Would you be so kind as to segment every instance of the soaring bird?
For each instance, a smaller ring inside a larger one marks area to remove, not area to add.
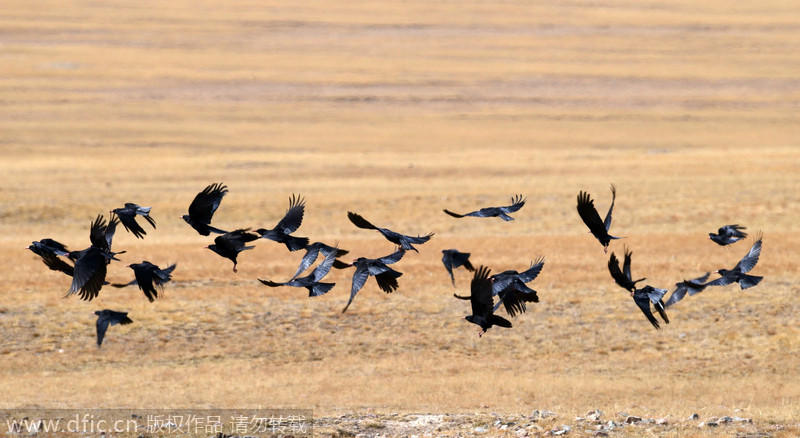
[[[292,281],[312,265],[318,257],[319,253],[322,253],[324,257],[327,257],[329,253],[335,251],[337,259],[334,260],[333,267],[340,269],[351,267],[346,263],[342,262],[337,258],[349,254],[349,251],[330,246],[321,242],[315,242],[306,246],[306,252],[302,259],[298,269],[291,279]]]
[[[308,237],[297,237],[289,235],[299,228],[303,220],[305,203],[304,199],[297,197],[293,194],[290,199],[289,207],[284,216],[273,229],[268,229],[260,228],[255,231],[261,236],[259,237],[285,244],[289,251],[296,251],[305,248],[309,243]]]
[[[478,334],[480,338],[493,324],[501,327],[512,328],[511,322],[504,318],[493,313],[493,307],[492,279],[489,277],[490,271],[489,267],[480,266],[475,272],[471,284],[471,290],[470,301],[472,310],[472,314],[464,317],[464,319],[479,326]]]
[[[100,348],[106,332],[109,325],[115,325],[117,324],[126,325],[134,322],[127,316],[128,312],[120,312],[106,309],[101,311],[99,310],[94,312],[98,317],[96,322],[97,342],[98,349]]]
[[[511,205],[499,207],[486,207],[479,210],[464,214],[455,213],[446,209],[442,210],[447,214],[456,218],[462,218],[467,216],[476,217],[499,217],[505,221],[510,221],[515,219],[507,214],[517,211],[524,206],[526,199],[523,199],[522,195],[517,195],[513,197],[512,196]]]
[[[48,253],[56,255],[64,256],[68,256],[69,251],[65,245],[59,242],[49,238],[46,238],[39,241],[33,241],[31,245],[27,248],[34,253],[40,256],[44,253]]]
[[[474,272],[475,269],[469,261],[470,253],[464,253],[454,249],[446,249],[441,251],[443,254],[442,261],[451,278],[453,286],[455,287],[455,281],[453,271],[453,269],[463,266],[470,272]]]
[[[526,303],[535,302],[539,302],[537,291],[527,286],[527,284],[535,279],[541,271],[544,265],[545,261],[544,257],[539,256],[535,261],[528,269],[520,273],[514,270],[508,270],[491,276],[492,282],[492,294],[498,296],[499,300],[494,309],[495,312],[502,303],[509,316],[514,317],[519,313],[524,313],[526,310]]]
[[[761,276],[757,276],[746,274],[754,268],[758,261],[760,255],[762,244],[762,234],[759,232],[756,237],[756,240],[749,251],[737,264],[732,270],[721,269],[715,272],[722,276],[706,284],[709,286],[715,286],[726,285],[737,282],[742,290],[752,287],[758,284],[764,278]]]
[[[197,231],[200,235],[207,236],[212,232],[218,234],[223,234],[227,232],[210,225],[213,216],[219,206],[222,199],[228,192],[227,187],[221,183],[215,183],[208,186],[202,191],[198,193],[188,208],[188,214],[181,216],[185,221]]]
[[[342,312],[346,312],[359,290],[364,286],[369,276],[374,276],[380,289],[386,293],[394,292],[398,287],[397,279],[403,274],[387,266],[396,263],[402,258],[405,253],[405,249],[401,249],[391,254],[377,259],[370,259],[363,257],[359,257],[353,261],[352,266],[356,267],[352,280],[351,293],[348,301]]]
[[[65,297],[79,292],[80,299],[89,301],[98,296],[100,290],[106,283],[107,266],[111,260],[119,260],[114,256],[125,252],[111,252],[111,244],[118,220],[113,213],[107,225],[103,216],[99,215],[92,224],[90,230],[90,236],[91,246],[81,251],[74,251],[69,253],[69,258],[75,260],[73,271],[73,280],[70,288]],[[59,269],[68,274],[65,270]]]
[[[148,215],[150,214],[151,207],[142,207],[133,203],[125,203],[123,207],[111,210],[112,213],[115,213],[126,230],[134,234],[138,238],[143,238],[146,233],[144,229],[137,223],[136,218],[137,214],[143,216],[148,223],[155,229],[156,225],[154,219]]]
[[[732,225],[726,225],[719,228],[717,234],[709,233],[709,239],[721,246],[725,246],[736,242],[747,237],[747,233],[743,232],[746,227],[739,226],[737,223]]]
[[[371,229],[379,231],[386,239],[400,247],[401,249],[406,251],[411,250],[418,252],[418,250],[412,244],[422,244],[426,242],[432,237],[434,233],[426,234],[428,235],[414,237],[400,234],[389,229],[377,227],[372,224],[356,213],[348,212],[348,217],[353,224],[362,229]]]
[[[329,273],[337,256],[336,247],[333,251],[328,251],[323,261],[307,276],[299,278],[294,278],[287,282],[281,283],[259,279],[262,284],[272,287],[286,286],[301,287],[307,288],[309,292],[309,297],[313,297],[322,295],[326,293],[335,286],[335,283],[324,283],[320,281]]]
[[[604,247],[604,252],[607,252],[610,240],[622,238],[609,235],[608,231],[611,225],[612,215],[616,194],[616,188],[612,183],[611,187],[612,195],[612,201],[607,214],[605,220],[601,220],[599,215],[589,194],[583,191],[579,192],[577,199],[577,210],[584,223],[587,225],[590,231]]]
[[[260,237],[246,229],[238,229],[234,231],[225,233],[216,237],[213,244],[207,246],[206,248],[211,250],[221,256],[230,259],[233,263],[233,272],[237,272],[237,257],[239,253],[245,250],[251,250],[255,246],[245,246],[245,243],[256,240]]]
[[[659,323],[653,315],[650,309],[650,302],[668,325],[669,321],[665,309],[665,305],[662,299],[667,290],[655,288],[649,285],[647,285],[642,288],[637,288],[635,284],[646,279],[632,280],[630,267],[631,263],[631,252],[625,249],[625,260],[621,271],[619,267],[619,262],[615,254],[612,251],[608,264],[609,271],[617,284],[621,287],[629,292],[637,305],[655,328],[659,329]]]
[[[704,283],[708,278],[710,274],[708,272],[702,276],[690,280],[686,280],[676,283],[676,288],[672,293],[668,300],[665,303],[665,307],[669,307],[675,304],[684,298],[687,293],[691,296],[703,291],[708,285]]]
[[[129,283],[123,284],[112,284],[112,286],[120,288],[137,284],[151,303],[158,297],[159,290],[163,293],[163,285],[171,280],[171,275],[177,264],[173,264],[164,269],[162,269],[148,261],[144,261],[140,263],[127,265],[134,271],[135,279]]]

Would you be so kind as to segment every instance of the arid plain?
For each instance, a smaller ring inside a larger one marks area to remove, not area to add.
[[[800,429],[800,328],[797,320],[800,285],[800,7],[785,1],[733,4],[729,2],[355,2],[335,6],[327,2],[31,2],[10,0],[0,14],[0,247],[5,258],[0,286],[0,408],[281,407],[313,409],[315,417],[400,413],[529,414],[535,409],[555,411],[565,423],[591,410],[669,419],[669,425],[612,431],[617,436],[799,435]],[[221,229],[271,227],[282,217],[292,192],[307,198],[305,221],[296,234],[350,249],[348,257],[388,255],[394,247],[377,233],[353,227],[345,213],[356,211],[376,224],[407,234],[435,233],[434,238],[398,263],[400,289],[387,296],[370,280],[344,315],[353,270],[333,270],[327,279],[338,284],[329,294],[310,300],[304,289],[263,287],[256,278],[287,281],[302,256],[266,239],[239,256],[239,272],[203,246],[213,243],[180,220],[195,194],[212,182],[224,182],[230,189],[213,220]],[[752,237],[725,249],[708,241],[707,233],[731,222],[764,232],[763,253],[753,273],[766,279],[746,292],[735,286],[711,288],[669,309],[670,323],[657,332],[607,273],[607,256],[576,214],[576,193],[589,190],[602,216],[609,206],[611,182],[618,188],[611,234],[626,237],[611,244],[610,252],[633,251],[633,275],[671,291],[676,282],[735,264],[752,245]],[[179,264],[162,298],[151,304],[138,290],[105,288],[91,303],[64,297],[71,279],[48,269],[25,246],[48,236],[79,250],[87,245],[90,220],[126,202],[150,206],[158,227],[141,240],[119,228],[113,248],[128,251],[109,267],[109,282],[131,281],[130,263]],[[523,270],[540,254],[548,259],[541,275],[531,284],[542,300],[513,320],[513,329],[492,328],[482,339],[463,318],[470,306],[451,295],[468,293],[470,274],[458,270],[454,289],[441,263],[441,249],[470,251],[474,265]],[[448,217],[441,210],[467,211],[506,203],[518,192],[528,199],[513,221]],[[96,347],[93,311],[105,308],[128,311],[135,324],[111,327],[101,350]],[[736,414],[754,423],[712,430],[684,420],[695,412],[703,418]],[[393,434],[376,420],[373,434]],[[512,433],[491,427],[484,435]]]

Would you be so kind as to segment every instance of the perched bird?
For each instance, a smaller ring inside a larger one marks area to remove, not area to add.
[[[455,281],[453,271],[453,269],[463,266],[470,272],[474,272],[475,269],[469,261],[470,253],[464,253],[454,249],[446,249],[441,251],[443,254],[442,261],[451,278],[453,286],[455,287]]]
[[[632,252],[625,248],[625,253],[623,267],[621,271],[619,267],[619,262],[613,251],[608,263],[609,273],[610,271],[612,277],[618,285],[632,294],[636,289],[636,283],[646,280],[646,278],[641,278],[634,281],[631,275],[631,258]]]
[[[45,253],[48,253],[63,256],[67,256],[69,253],[69,251],[65,245],[59,242],[49,238],[46,238],[39,241],[33,241],[31,245],[27,247],[35,254],[41,256]]]
[[[234,231],[225,233],[215,238],[215,243],[207,246],[206,248],[211,250],[221,256],[230,259],[233,263],[233,272],[237,272],[237,257],[239,253],[245,250],[251,250],[255,246],[245,246],[245,243],[256,240],[260,237],[246,229],[239,229]]]
[[[348,212],[348,217],[353,224],[362,229],[371,229],[379,231],[386,239],[395,244],[405,251],[412,250],[419,252],[412,244],[422,244],[426,242],[432,237],[434,233],[423,236],[419,236],[415,237],[411,236],[403,235],[385,228],[380,228],[375,226],[356,213]]]
[[[99,310],[93,313],[98,316],[96,323],[97,343],[98,348],[100,347],[104,338],[106,332],[109,325],[115,325],[117,324],[126,325],[134,322],[127,316],[128,312],[120,312],[107,309],[101,311]]]
[[[584,223],[587,225],[590,231],[604,247],[604,252],[607,252],[610,240],[622,238],[609,235],[608,231],[611,225],[612,215],[616,194],[616,188],[612,183],[611,187],[612,195],[612,201],[607,214],[605,220],[601,220],[599,215],[589,194],[583,191],[579,192],[577,199],[577,210]]]
[[[709,233],[709,239],[721,246],[725,246],[736,242],[747,237],[747,233],[740,231],[747,228],[738,225],[737,223],[732,225],[726,225],[719,228],[717,234]]]
[[[346,255],[349,251],[330,246],[320,242],[315,242],[306,246],[306,252],[302,259],[298,269],[291,279],[292,281],[312,265],[318,257],[319,253],[322,253],[324,257],[327,257],[330,252],[336,252],[336,258]],[[338,269],[342,269],[352,266],[337,259],[335,259],[332,266]]]
[[[704,283],[708,278],[710,274],[708,272],[702,276],[690,280],[686,280],[676,283],[676,288],[672,293],[669,299],[665,303],[665,307],[669,307],[675,304],[684,298],[687,293],[691,296],[703,291],[708,285]]]
[[[185,221],[197,231],[200,235],[207,236],[212,232],[218,234],[223,234],[227,232],[210,225],[211,220],[219,205],[222,199],[228,192],[227,187],[221,183],[215,183],[208,186],[202,191],[198,193],[188,208],[188,214],[181,216]]]
[[[655,288],[649,285],[647,285],[642,288],[636,288],[636,283],[645,280],[645,277],[637,280],[632,280],[630,267],[631,263],[631,252],[626,249],[625,258],[622,271],[619,267],[619,262],[615,254],[612,251],[608,264],[609,271],[617,284],[621,287],[629,292],[637,305],[655,328],[659,329],[659,323],[653,315],[650,309],[651,302],[666,323],[670,323],[669,322],[662,299],[667,290]]]
[[[287,282],[281,283],[259,279],[262,284],[272,287],[284,286],[303,287],[307,288],[309,292],[309,297],[313,297],[322,295],[326,293],[335,286],[335,283],[324,283],[320,281],[329,273],[337,256],[336,247],[333,251],[328,251],[323,261],[307,276],[299,278],[294,278]]]
[[[255,231],[261,236],[259,237],[285,244],[289,251],[296,251],[305,248],[309,243],[308,237],[297,237],[289,235],[299,228],[303,219],[305,202],[302,198],[298,198],[293,194],[290,199],[289,207],[284,216],[273,229],[268,229],[260,228]]]
[[[754,268],[758,261],[760,255],[762,244],[762,234],[759,232],[754,243],[746,256],[741,259],[734,268],[730,270],[722,269],[716,271],[721,277],[708,283],[707,286],[717,286],[726,285],[737,282],[742,290],[752,287],[758,284],[764,278],[761,276],[757,276],[746,274]]]
[[[351,266],[355,266],[356,270],[353,275],[350,297],[345,307],[343,308],[342,313],[346,312],[359,290],[364,286],[369,276],[374,276],[380,289],[386,293],[390,293],[398,288],[397,279],[403,274],[387,266],[399,262],[405,253],[405,249],[401,249],[389,255],[376,259],[369,259],[364,257],[360,257],[354,260]]]
[[[524,313],[526,310],[526,303],[535,302],[539,302],[537,291],[528,287],[527,284],[535,279],[541,271],[544,265],[545,261],[544,257],[539,257],[528,269],[520,273],[514,270],[508,270],[491,276],[492,282],[492,294],[498,296],[499,300],[492,310],[496,311],[502,303],[509,316],[514,317],[519,313]]]
[[[665,311],[665,306],[662,300],[667,291],[666,289],[660,289],[647,285],[645,287],[636,290],[632,295],[635,302],[651,323],[656,329],[660,328],[658,321],[653,315],[650,309],[650,303],[652,303],[654,307],[667,325],[669,321]]]
[[[159,290],[163,293],[163,285],[171,280],[171,275],[177,264],[173,264],[164,269],[162,269],[148,261],[144,261],[140,263],[127,265],[134,271],[135,279],[129,283],[123,284],[112,284],[112,286],[119,288],[125,287],[137,284],[151,303],[158,297]]]
[[[115,213],[126,230],[134,234],[138,238],[142,238],[146,233],[144,229],[136,222],[136,215],[140,215],[144,217],[147,222],[155,229],[156,225],[154,219],[148,215],[150,214],[151,207],[142,207],[133,203],[125,203],[123,207],[111,210],[112,213]]]
[[[511,205],[499,207],[490,207],[482,208],[479,210],[464,214],[455,213],[446,209],[442,210],[447,214],[456,218],[462,218],[467,216],[476,217],[499,217],[505,221],[510,221],[515,219],[507,214],[517,211],[524,206],[526,199],[523,199],[522,195],[517,195],[513,197],[512,196]]]
[[[493,281],[489,276],[491,270],[487,267],[481,266],[475,271],[471,284],[471,294],[469,298],[472,310],[472,314],[464,317],[464,319],[479,326],[478,334],[480,338],[493,324],[501,327],[512,328],[511,322],[504,318],[493,313],[492,285]]]
[[[89,301],[98,296],[100,289],[107,283],[105,279],[107,272],[107,266],[111,260],[119,260],[114,256],[125,252],[111,252],[111,246],[118,219],[113,213],[107,225],[103,216],[99,215],[92,224],[90,230],[90,236],[91,246],[81,251],[74,251],[69,253],[69,258],[75,260],[73,271],[73,280],[70,288],[65,297],[79,292],[80,299]],[[66,270],[58,269],[68,274]]]

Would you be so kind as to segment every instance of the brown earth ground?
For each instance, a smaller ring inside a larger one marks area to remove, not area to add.
[[[606,431],[610,436],[796,436],[800,434],[800,331],[798,324],[800,218],[800,9],[790,2],[539,2],[358,2],[334,6],[327,2],[91,2],[33,2],[10,0],[0,11],[0,249],[5,256],[0,287],[0,408],[200,408],[273,407],[313,409],[319,435],[542,436],[570,425],[569,436],[591,435],[609,421],[624,423],[627,413],[644,421]],[[334,270],[327,279],[338,284],[329,294],[310,300],[303,289],[263,287],[256,279],[289,280],[301,256],[264,240],[241,256],[237,275],[228,261],[203,248],[213,239],[199,236],[180,219],[197,191],[220,180],[231,189],[213,220],[221,228],[274,226],[295,192],[309,201],[299,235],[348,248],[352,257],[388,255],[394,248],[375,232],[354,228],[345,213],[355,210],[378,225],[409,234],[437,233],[398,264],[400,289],[388,296],[370,280],[344,315],[352,271]],[[746,292],[733,285],[710,289],[669,309],[670,323],[657,332],[607,273],[607,256],[574,211],[577,191],[588,190],[604,216],[613,182],[618,190],[611,233],[626,238],[612,243],[611,252],[633,249],[633,275],[670,290],[677,281],[737,264],[754,239],[721,249],[706,238],[722,224],[739,223],[764,233],[763,254],[753,273],[766,279]],[[159,227],[140,241],[120,228],[113,245],[128,252],[109,267],[109,282],[131,281],[130,263],[179,264],[162,298],[151,304],[137,290],[104,288],[92,303],[63,297],[71,279],[47,269],[25,246],[48,236],[79,250],[88,245],[89,221],[126,202],[150,206]],[[481,339],[464,319],[470,305],[451,296],[468,292],[470,274],[460,269],[453,288],[439,258],[446,247],[471,252],[473,264],[521,271],[540,254],[548,258],[542,274],[532,284],[542,298],[507,329],[493,328]],[[447,217],[441,210],[467,211],[507,203],[516,192],[528,197],[514,221]],[[128,310],[135,324],[110,328],[101,350],[94,345],[94,309]],[[697,427],[725,415],[752,421]],[[603,412],[600,422],[584,420],[595,408]]]

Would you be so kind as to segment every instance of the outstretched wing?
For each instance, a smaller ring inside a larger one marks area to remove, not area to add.
[[[612,201],[606,216],[604,220],[604,226],[607,232],[610,228],[612,219],[612,213],[614,206],[616,194],[616,188],[614,184],[611,184],[612,197]]]
[[[610,273],[612,277],[619,286],[626,290],[631,291],[635,290],[635,285],[628,276],[625,275],[619,266],[619,261],[613,251],[608,262],[608,268]]]
[[[468,215],[466,214],[460,214],[450,211],[446,209],[443,209],[444,212],[449,215],[456,218],[462,218]],[[473,212],[469,214],[473,214],[476,212]]]
[[[649,296],[645,293],[635,293],[633,297],[635,302],[647,318],[656,329],[659,329],[660,327],[658,322],[652,313],[650,307],[650,300]]]
[[[284,217],[279,221],[275,228],[282,230],[285,234],[289,234],[295,231],[301,226],[304,214],[304,210],[305,202],[303,198],[292,194],[289,206]]]
[[[746,273],[753,269],[757,263],[759,259],[760,254],[762,245],[762,234],[759,232],[754,243],[746,256],[738,262],[734,270],[739,270],[743,273]]]
[[[228,192],[227,187],[221,183],[215,183],[208,186],[202,191],[198,193],[190,205],[188,211],[189,215],[193,221],[199,222],[205,224],[210,224],[213,216],[219,206],[222,199]]]
[[[588,193],[582,191],[578,193],[577,202],[577,210],[581,218],[594,236],[602,236],[607,233],[604,223],[601,219],[594,205],[593,201]]]
[[[404,255],[406,251],[402,249],[400,249],[395,252],[387,256],[382,257],[376,260],[386,265],[392,264],[396,263],[401,260]]]
[[[519,194],[511,198],[512,205],[500,207],[498,208],[504,213],[512,213],[517,211],[525,205],[526,199],[523,198],[521,194]]]
[[[379,229],[369,222],[357,213],[348,212],[348,217],[351,222],[356,226],[363,229]]]
[[[545,258],[543,256],[539,256],[534,262],[530,268],[520,273],[517,278],[524,283],[528,283],[535,279],[540,273],[543,268],[545,262]]]
[[[353,275],[352,281],[351,292],[349,299],[345,307],[343,308],[342,313],[346,312],[351,303],[358,292],[364,285],[369,276],[368,270],[364,267],[358,265]]]
[[[320,282],[330,271],[337,256],[337,251],[330,251],[325,257],[325,259],[311,272],[310,276],[313,278],[314,282]]]
[[[470,299],[473,315],[481,316],[486,318],[493,313],[493,306],[492,281],[489,275],[491,271],[488,267],[483,266],[479,266],[475,273],[471,282],[471,295]]]

